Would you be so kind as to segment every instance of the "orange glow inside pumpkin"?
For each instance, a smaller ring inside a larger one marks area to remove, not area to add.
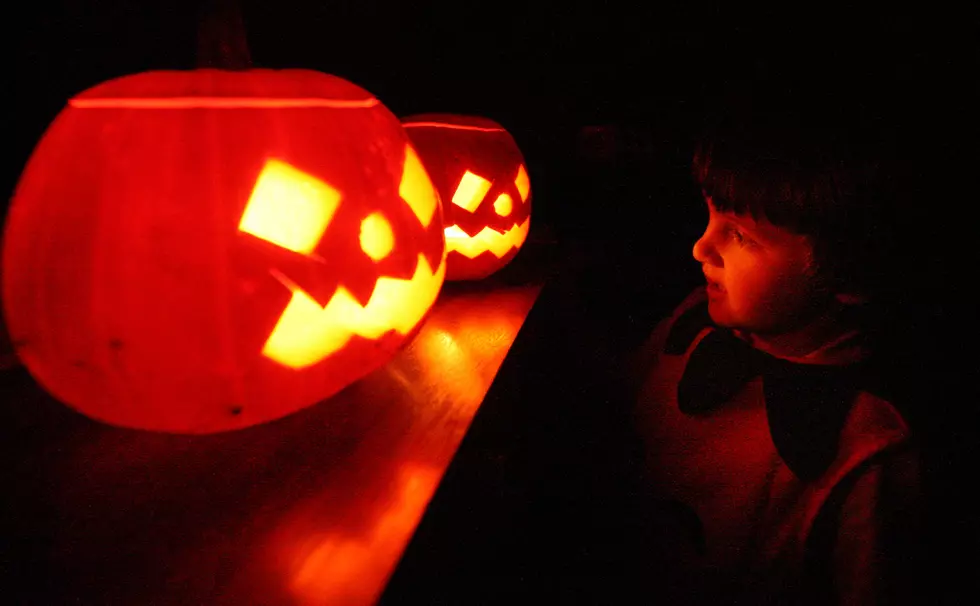
[[[257,181],[239,224],[239,230],[297,253],[308,254],[314,250],[339,206],[341,194],[331,186],[283,162],[271,159],[266,163]]]
[[[378,261],[386,257],[392,250],[394,243],[394,237],[390,224],[380,212],[376,212],[364,219],[361,225],[360,236],[361,249],[374,261]]]
[[[511,212],[513,208],[513,202],[510,196],[502,192],[494,202],[494,208],[496,213],[501,216],[508,216]]]
[[[444,277],[445,263],[434,272],[421,253],[413,277],[408,280],[380,277],[369,301],[364,307],[343,287],[338,288],[326,306],[322,307],[311,297],[279,272],[273,274],[292,291],[292,297],[263,349],[263,355],[292,368],[302,368],[312,365],[340,349],[355,335],[374,340],[393,329],[404,336],[418,323],[435,300]]]
[[[404,166],[399,188],[399,194],[406,203],[410,206],[423,227],[429,227],[438,205],[438,198],[426,172],[414,149],[410,146],[406,146]]]
[[[513,248],[518,248],[525,242],[529,229],[530,221],[528,217],[523,223],[514,226],[503,233],[486,226],[474,236],[470,236],[455,224],[445,228],[447,252],[455,251],[473,260],[487,250],[498,258],[502,258]],[[452,198],[453,203],[471,212],[477,209],[492,186],[492,182],[468,170],[461,179]],[[515,178],[515,184],[524,203],[530,192],[529,178],[522,163]],[[513,201],[510,195],[502,192],[494,202],[495,212],[501,216],[508,216],[513,210]]]
[[[452,202],[458,206],[472,212],[476,210],[491,187],[492,183],[486,179],[467,170],[464,174],[452,198]]]
[[[271,272],[293,295],[262,349],[263,355],[288,367],[299,369],[313,365],[345,346],[354,335],[374,340],[392,330],[404,335],[411,331],[435,301],[445,274],[445,262],[434,270],[421,253],[411,279],[380,277],[367,304],[362,306],[344,287],[339,287],[323,308],[293,281],[276,269]],[[240,222],[240,230],[290,250],[311,256],[339,205],[343,195],[329,185],[283,162],[269,159],[260,174]],[[398,192],[424,226],[432,221],[438,202],[424,169],[410,146],[406,146],[406,157]],[[360,235],[361,249],[375,261],[382,259],[393,249],[394,237],[390,224],[381,213],[373,213],[362,221]]]
[[[530,184],[528,175],[523,164],[519,166],[518,174],[515,179],[515,184],[518,190],[522,200],[522,202],[526,202],[530,191]]]
[[[530,221],[528,217],[522,224],[515,226],[503,233],[497,231],[488,227],[483,228],[480,232],[473,236],[469,236],[457,226],[453,225],[445,229],[447,246],[447,251],[456,251],[465,256],[472,259],[487,251],[501,259],[513,247],[521,247],[528,234]]]

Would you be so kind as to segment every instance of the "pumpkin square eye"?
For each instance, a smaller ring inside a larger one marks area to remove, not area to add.
[[[340,192],[324,182],[281,161],[270,159],[266,163],[258,178],[240,221],[239,230],[297,253],[308,254],[314,250],[338,208],[341,197]]]
[[[491,187],[492,183],[486,179],[467,170],[458,185],[452,199],[453,203],[471,212],[476,210]]]

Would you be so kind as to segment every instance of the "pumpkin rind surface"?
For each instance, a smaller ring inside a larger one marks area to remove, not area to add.
[[[513,137],[499,124],[487,118],[449,114],[421,114],[401,119],[442,200],[445,214],[447,249],[447,280],[472,280],[485,278],[507,265],[518,253],[528,234],[531,215],[531,184],[524,159]]]
[[[441,203],[397,118],[366,91],[345,80],[310,70],[253,70],[238,72],[203,69],[185,72],[148,72],[107,81],[73,98],[44,134],[23,172],[6,220],[2,263],[4,314],[20,357],[37,381],[57,398],[88,416],[120,426],[184,433],[207,433],[240,428],[275,419],[324,399],[382,365],[414,334],[439,292],[446,271]]]

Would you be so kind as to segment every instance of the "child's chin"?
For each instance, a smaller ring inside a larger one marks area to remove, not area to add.
[[[723,298],[709,298],[708,303],[708,311],[712,321],[719,326],[731,328],[736,328],[735,320],[732,316],[730,309]]]

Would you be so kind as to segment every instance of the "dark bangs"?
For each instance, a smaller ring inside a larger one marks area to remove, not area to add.
[[[709,131],[699,144],[693,160],[693,175],[704,193],[718,210],[765,220],[794,232],[820,238],[844,227],[855,218],[853,211],[860,205],[861,185],[874,166],[854,155],[856,145],[848,145],[844,137],[815,128],[805,129],[793,124],[759,126],[753,132],[737,128]]]
[[[705,130],[697,146],[692,165],[693,175],[705,195],[718,210],[765,220],[775,225],[813,238],[816,260],[825,274],[839,286],[865,291],[881,260],[880,223],[882,216],[882,177],[881,148],[870,144],[872,139],[861,133],[861,125],[843,120],[821,120],[771,112],[764,115],[751,113],[715,123]]]

